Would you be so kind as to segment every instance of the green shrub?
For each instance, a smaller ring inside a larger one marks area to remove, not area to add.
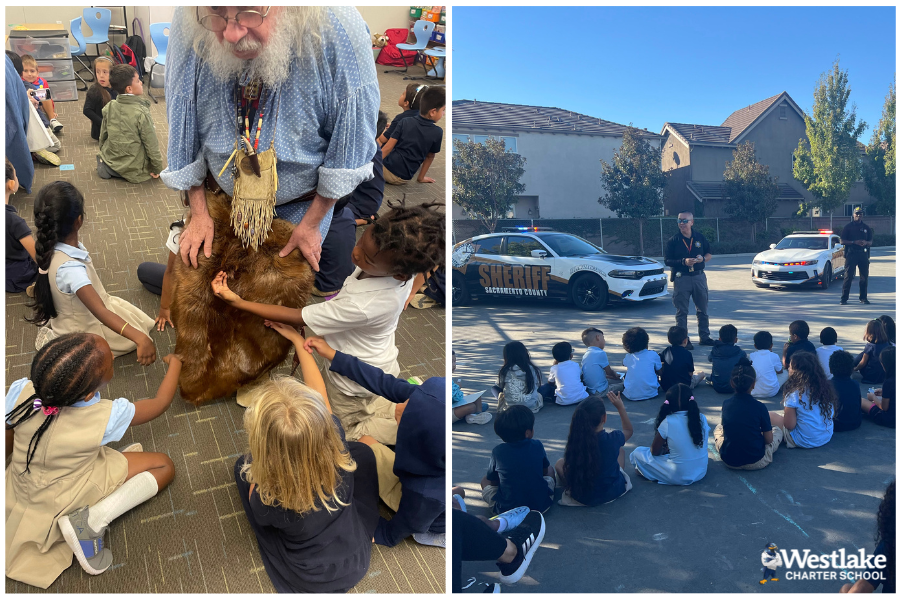
[[[701,226],[697,228],[700,232],[710,243],[714,243],[717,238],[716,233],[715,227]]]
[[[896,235],[882,234],[884,235],[873,235],[873,246],[877,247],[880,246],[896,246]]]
[[[713,255],[732,254],[755,253],[761,252],[768,249],[768,244],[758,240],[755,244],[749,241],[732,241],[710,242],[710,250]]]

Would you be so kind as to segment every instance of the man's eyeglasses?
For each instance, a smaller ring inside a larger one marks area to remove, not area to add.
[[[252,10],[240,11],[232,18],[226,17],[213,13],[209,13],[201,16],[201,8],[197,6],[197,15],[199,23],[206,29],[216,33],[226,31],[229,21],[235,21],[240,27],[251,28],[255,28],[260,26],[267,15],[271,7],[267,7],[264,13]]]
[[[680,224],[687,224],[691,222],[691,219],[677,219],[677,223]]]

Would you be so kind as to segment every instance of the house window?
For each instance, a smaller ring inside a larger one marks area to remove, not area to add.
[[[517,138],[510,136],[494,136],[476,135],[471,137],[476,144],[482,144],[486,142],[489,137],[499,138],[504,144],[506,151],[508,152],[517,153]],[[464,138],[463,141],[468,142],[468,136],[462,135],[454,135],[453,138]]]
[[[787,119],[787,107],[783,105],[779,107],[780,111],[780,119],[785,120]]]
[[[464,144],[469,142],[469,136],[464,134],[453,134],[452,138],[455,141],[459,141]],[[453,148],[454,155],[457,151],[454,143]]]
[[[517,140],[515,137],[507,136],[502,136],[500,139],[503,141],[507,152],[516,153],[517,151]]]
[[[853,211],[856,205],[847,203],[849,204],[844,204],[844,216],[847,217],[852,217],[853,213]]]
[[[477,144],[484,144],[488,138],[490,136],[479,136],[475,135],[477,136],[473,136],[474,142]]]

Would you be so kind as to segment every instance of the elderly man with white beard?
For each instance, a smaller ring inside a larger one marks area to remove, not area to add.
[[[357,10],[351,7],[178,7],[173,20],[167,57],[166,96],[169,127],[168,166],[160,175],[167,187],[187,192],[192,218],[180,237],[180,255],[185,264],[195,266],[201,245],[207,258],[211,256],[214,227],[207,209],[204,187],[214,192],[221,190],[232,197],[232,223],[241,241],[255,249],[268,232],[274,207],[275,216],[296,225],[288,243],[279,253],[283,258],[297,248],[317,271],[323,237],[327,234],[335,202],[372,177],[380,94],[366,26]]]

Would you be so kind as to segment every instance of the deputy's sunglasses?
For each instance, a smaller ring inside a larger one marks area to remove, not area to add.
[[[691,219],[677,219],[678,224],[686,224],[691,222]]]
[[[264,14],[254,10],[247,10],[238,12],[233,18],[225,17],[218,14],[209,12],[210,9],[215,10],[220,7],[204,7],[202,10],[208,13],[201,16],[201,7],[197,7],[197,17],[200,24],[207,30],[218,33],[226,30],[229,21],[233,21],[240,26],[246,28],[255,28],[260,26],[267,15],[271,7],[266,7]]]

